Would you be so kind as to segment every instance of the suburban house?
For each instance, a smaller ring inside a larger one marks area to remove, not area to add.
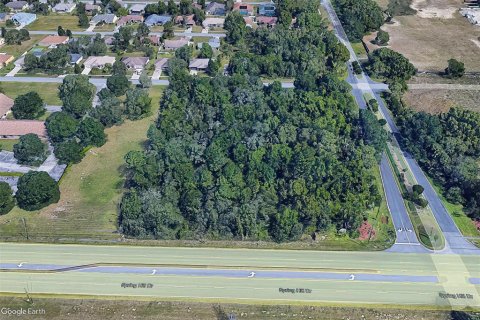
[[[75,65],[75,64],[79,64],[82,59],[83,58],[81,54],[70,54],[70,64]]]
[[[98,14],[95,16],[91,18],[90,24],[95,24],[95,25],[100,23],[107,24],[111,24],[115,23],[118,19],[118,17],[114,14]]]
[[[130,7],[129,12],[130,14],[135,15],[142,15],[144,12],[146,5],[147,4],[142,4],[138,3],[140,4],[135,4]]]
[[[198,58],[192,60],[189,65],[190,74],[195,75],[199,72],[197,71],[205,71],[208,67],[208,66],[210,59],[202,59]]]
[[[257,25],[261,26],[262,25],[266,26],[271,27],[275,26],[277,22],[277,17],[263,16],[257,16],[256,19]]]
[[[45,126],[44,121],[30,120],[0,120],[0,139],[17,139],[24,135],[31,133],[38,135],[41,138],[46,138],[47,134]]]
[[[205,8],[205,13],[208,15],[225,15],[226,13],[226,11],[225,4],[223,4],[211,1]]]
[[[223,28],[225,20],[224,18],[212,17],[205,19],[202,24],[204,28]]]
[[[93,14],[94,12],[98,12],[100,10],[100,6],[98,5],[87,3],[85,6],[85,10],[87,14]]]
[[[252,16],[254,13],[254,9],[253,5],[249,4],[239,3],[235,3],[233,7],[232,11],[236,11],[240,13],[241,15],[246,16]]]
[[[14,102],[15,101],[2,93],[0,93],[0,119],[4,119],[10,111],[13,106]]]
[[[100,68],[100,69],[104,68],[106,64],[112,65],[115,61],[115,57],[109,56],[89,56],[84,63],[85,68]]]
[[[26,10],[30,7],[29,6],[27,1],[13,1],[5,4],[6,7],[13,11],[17,12]]]
[[[60,36],[54,35],[50,35],[42,39],[38,44],[41,46],[46,46],[44,47],[54,48],[61,44],[65,44],[68,43],[69,39],[69,37],[67,36]]]
[[[191,43],[186,39],[180,39],[178,40],[165,40],[164,43],[164,49],[167,50],[175,50],[182,47],[186,45],[188,45]]]
[[[167,15],[163,15],[151,14],[153,15],[149,15],[145,20],[145,23],[147,26],[162,25],[172,20],[172,17]]]
[[[116,25],[120,27],[125,25],[135,23],[139,23],[143,22],[143,16],[139,15],[129,15],[121,17],[117,20]]]
[[[193,14],[191,15],[181,16],[177,16],[175,19],[175,24],[183,24],[187,26],[191,26],[195,25],[194,15]]]
[[[25,26],[35,21],[36,19],[36,14],[20,12],[15,14],[11,17],[11,19],[16,25]]]
[[[260,4],[259,9],[259,15],[262,16],[267,16],[271,17],[276,16],[276,8],[274,4],[269,3],[267,4]]]
[[[0,68],[2,68],[9,64],[10,63],[14,61],[14,57],[13,55],[9,55],[4,53],[0,53]]]
[[[161,42],[161,37],[158,35],[149,35],[147,38],[151,43],[152,44],[156,46],[159,46]]]
[[[149,57],[125,57],[121,59],[121,60],[128,69],[130,69],[134,70],[138,72],[142,71],[146,65],[149,61]]]
[[[157,60],[154,65],[155,66],[155,70],[165,71],[168,70],[168,65],[169,59],[167,58],[162,58],[158,60]]]
[[[108,46],[112,45],[114,40],[114,37],[113,36],[105,35],[103,39],[105,44]]]
[[[76,4],[74,3],[58,3],[53,7],[53,11],[57,13],[70,13],[76,8]]]

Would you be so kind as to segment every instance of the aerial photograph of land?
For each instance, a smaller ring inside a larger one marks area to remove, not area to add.
[[[144,319],[191,320],[284,319],[360,320],[480,320],[480,0],[1,0],[0,13],[0,319],[90,320]]]

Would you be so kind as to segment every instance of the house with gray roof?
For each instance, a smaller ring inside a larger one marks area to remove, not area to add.
[[[190,74],[195,75],[199,72],[197,71],[207,71],[205,70],[209,67],[208,66],[210,59],[197,58],[192,60],[189,65]]]
[[[28,2],[26,1],[13,1],[8,3],[4,6],[8,7],[11,10],[17,12],[25,10],[29,8]]]
[[[111,24],[115,23],[118,19],[118,17],[114,14],[98,14],[95,16],[91,18],[90,24]]]
[[[70,13],[75,9],[76,5],[75,3],[58,3],[53,7],[53,11],[54,11],[57,13]]]
[[[20,12],[15,14],[10,19],[16,24],[21,26],[25,26],[35,21],[37,17],[36,18],[36,14]]]
[[[145,20],[145,23],[147,26],[162,25],[172,20],[172,17],[168,15],[163,15],[151,14],[153,15],[149,15]]]
[[[131,6],[129,10],[129,13],[133,15],[139,15],[143,14],[144,10],[145,10],[146,4],[144,3],[139,3]]]
[[[139,71],[143,70],[149,61],[149,57],[125,57],[121,59],[121,60],[128,69]]]
[[[220,15],[222,16],[226,14],[226,11],[225,4],[214,2],[212,1],[207,5],[205,9],[205,13],[208,15]]]

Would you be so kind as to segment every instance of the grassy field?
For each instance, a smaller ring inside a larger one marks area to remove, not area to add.
[[[118,238],[118,234],[115,234],[117,217],[117,203],[123,191],[123,156],[132,149],[141,149],[143,143],[146,139],[146,131],[155,118],[162,89],[158,87],[153,87],[150,92],[153,99],[154,111],[150,117],[135,122],[127,121],[120,126],[113,127],[106,130],[108,141],[103,147],[90,149],[82,162],[68,168],[60,183],[61,197],[60,202],[36,212],[26,212],[16,207],[8,214],[0,217],[0,233],[5,238],[20,239],[24,237],[20,218],[26,218],[30,238],[48,238],[48,239],[93,237],[98,236],[104,238]]]
[[[426,70],[441,71],[445,69],[448,59],[454,58],[464,62],[467,71],[480,71],[480,59],[478,59],[480,29],[470,23],[457,12],[462,1],[450,0],[435,1],[429,0],[422,3],[417,15],[394,17],[397,23],[381,27],[390,33],[390,45],[392,49],[404,55],[420,70]],[[429,18],[435,16],[437,18]]]
[[[10,82],[1,82],[0,87],[3,91],[5,95],[9,96],[10,98],[15,99],[19,95],[21,95],[31,91],[37,92],[44,101],[46,103],[52,105],[61,105],[62,103],[58,96],[58,83],[32,83]]]
[[[103,31],[107,32],[114,31],[115,27],[115,25],[113,24],[104,24],[100,25],[97,25],[94,29],[94,31],[99,32],[103,32]]]
[[[363,45],[361,42],[356,42],[358,43],[351,43],[353,49],[358,58],[366,58],[367,56],[367,54]]]
[[[9,151],[13,151],[13,145],[17,143],[20,140],[16,139],[1,139],[0,142],[0,149],[3,150]]]
[[[242,319],[249,320],[287,319],[297,318],[301,319],[344,320],[347,314],[353,319],[360,319],[369,320],[373,319],[424,320],[451,320],[449,311],[360,308],[305,306],[278,306],[238,304],[228,304],[162,301],[154,302],[123,300],[107,300],[43,298],[36,299],[33,306],[25,301],[25,299],[16,297],[0,297],[0,303],[13,309],[22,309],[34,308],[46,310],[46,315],[37,315],[34,319],[43,320],[64,320],[67,313],[70,320],[91,320],[96,319],[117,320],[119,313],[127,319],[141,318],[147,320],[160,319],[169,320],[207,320],[216,319],[221,320],[228,319],[229,314],[236,315]],[[10,318],[15,320],[18,316]]]
[[[455,90],[439,89],[419,90],[410,90],[405,93],[403,98],[407,105],[417,111],[422,111],[434,114],[446,112],[452,107],[461,107],[476,112],[480,112],[480,91],[474,90]]]
[[[78,26],[78,17],[73,15],[65,14],[51,14],[47,16],[37,15],[37,20],[31,24],[27,26],[27,30],[38,30],[57,31],[58,26],[62,26],[63,29],[66,30],[68,29],[72,31],[82,31],[85,29]]]
[[[30,35],[30,40],[25,41],[20,44],[22,45],[5,45],[0,48],[0,52],[8,54],[15,56],[17,58],[25,52],[27,51],[39,41],[45,37],[45,35]]]

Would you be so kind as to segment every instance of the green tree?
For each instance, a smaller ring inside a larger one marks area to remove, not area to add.
[[[14,156],[20,164],[24,164],[34,166],[38,166],[44,162],[47,156],[47,146],[41,141],[37,135],[31,133],[21,136],[18,143],[14,144],[13,149]]]
[[[212,76],[216,75],[219,71],[221,66],[220,67],[220,63],[218,59],[210,59],[208,66],[206,71],[208,75]]]
[[[131,84],[126,75],[116,74],[111,75],[113,76],[108,77],[107,82],[106,84],[108,89],[116,96],[118,97],[124,95],[130,86]]]
[[[235,45],[239,43],[244,41],[248,31],[245,22],[243,18],[239,13],[235,11],[230,13],[225,20],[224,28],[227,32],[226,39],[229,43]]]
[[[144,23],[140,23],[137,28],[137,37],[147,37],[149,35],[150,31],[149,27]]]
[[[65,30],[61,27],[63,26],[58,26],[57,31],[58,36],[65,36],[66,34]]]
[[[84,13],[82,14],[80,14],[78,18],[79,19],[78,24],[80,27],[84,28],[88,28],[89,26],[89,20],[86,14]]]
[[[449,59],[448,62],[448,66],[445,70],[445,75],[449,78],[459,78],[463,76],[465,72],[465,68],[464,63],[459,61],[455,59]]]
[[[113,97],[102,99],[100,105],[96,107],[93,111],[92,116],[97,119],[106,127],[110,127],[114,125],[120,124],[122,121],[122,116],[124,112],[124,108],[121,103],[119,99],[114,96]]]
[[[17,184],[18,190],[15,196],[19,207],[25,210],[30,211],[38,210],[58,201],[60,197],[60,192],[57,183],[45,171],[30,171],[19,178],[18,185]]]
[[[90,117],[86,117],[81,121],[78,129],[77,136],[80,140],[81,145],[85,147],[88,146],[92,146],[101,147],[106,141],[106,136],[104,132],[104,128],[101,122],[94,118]]]
[[[95,86],[89,82],[88,76],[84,75],[68,75],[63,79],[63,83],[59,87],[59,96],[63,103],[63,108],[61,109],[76,118],[80,118],[90,111],[92,107],[93,98],[95,93]]]
[[[176,58],[184,60],[188,65],[193,55],[193,49],[191,46],[187,45],[184,46],[175,50],[175,56]]]
[[[79,163],[82,159],[84,155],[83,152],[83,147],[79,143],[74,140],[69,140],[60,143],[55,146],[54,153],[60,164]]]
[[[11,211],[15,205],[15,200],[12,194],[12,190],[9,184],[5,182],[0,182],[0,215],[2,215],[6,214]]]
[[[281,212],[274,214],[271,218],[269,234],[276,242],[282,242],[296,240],[301,236],[302,232],[302,227],[298,220],[298,213],[294,210],[287,208],[283,208]]]
[[[55,112],[50,115],[47,119],[45,123],[49,139],[54,143],[58,143],[71,138],[74,136],[78,128],[78,121],[69,114],[63,111],[61,112]]]
[[[125,108],[125,114],[128,119],[134,120],[139,119],[144,116],[150,113],[151,109],[151,99],[148,94],[148,91],[136,88],[135,89],[131,89],[127,91],[126,95]]]
[[[213,56],[213,50],[211,46],[207,43],[203,43],[201,50],[200,48],[199,58],[206,58],[211,59]]]
[[[175,36],[174,33],[174,25],[172,21],[169,21],[163,25],[163,31],[162,38],[165,39],[171,39]]]
[[[141,88],[146,89],[150,88],[152,85],[152,81],[149,75],[148,74],[147,70],[143,70],[141,74],[140,75],[139,79],[139,83],[141,87]]]
[[[19,96],[14,100],[14,104],[11,110],[12,110],[13,116],[17,119],[36,119],[44,115],[46,111],[44,107],[43,101],[37,92],[32,91],[25,94]]]
[[[416,69],[409,61],[409,60],[399,53],[387,48],[381,48],[374,51],[369,56],[369,62],[366,68],[370,74],[376,77],[385,78],[389,81],[404,81],[408,80],[416,73]]]
[[[389,34],[389,33],[380,29],[378,32],[376,37],[374,41],[375,43],[376,44],[382,46],[387,45],[390,39]]]

